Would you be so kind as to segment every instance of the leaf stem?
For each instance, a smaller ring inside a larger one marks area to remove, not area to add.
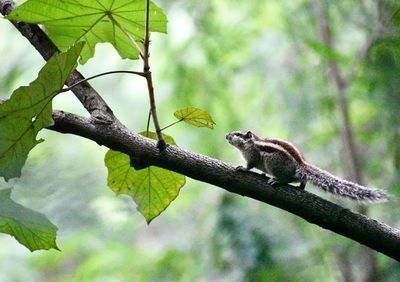
[[[160,127],[157,115],[153,84],[151,70],[150,72],[149,57],[149,46],[150,42],[149,23],[150,0],[145,0],[145,30],[144,39],[143,46],[144,44],[143,63],[143,72],[147,82],[149,96],[150,102],[150,112],[152,117],[156,132],[158,141],[157,146],[160,150],[165,149],[166,145],[165,141],[162,136]]]
[[[75,83],[68,87],[60,90],[59,93],[66,92],[70,90],[74,87],[82,83],[95,78],[111,74],[121,73],[125,73],[134,74],[144,77],[145,77],[145,74],[142,72],[131,71],[123,70],[118,70],[116,71],[111,71],[98,74],[94,75],[95,76],[88,77]]]
[[[151,117],[151,111],[149,110],[148,119],[147,118],[146,132],[147,136],[149,132],[150,119]]]
[[[179,120],[172,123],[160,129],[160,131],[162,131],[180,122],[184,120],[184,118],[183,118],[179,119]]]
[[[112,22],[116,22],[115,23],[125,35],[130,41],[133,46],[136,50],[141,58],[144,59],[144,55],[143,52],[140,47],[137,43],[136,41],[131,35],[124,27],[120,25],[120,23],[113,18],[111,14],[108,16],[111,18]]]

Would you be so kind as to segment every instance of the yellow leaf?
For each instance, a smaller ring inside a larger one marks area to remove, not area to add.
[[[210,115],[206,112],[200,109],[192,107],[188,107],[177,111],[173,114],[177,119],[182,120],[192,125],[199,127],[207,127],[213,130],[215,123]]]

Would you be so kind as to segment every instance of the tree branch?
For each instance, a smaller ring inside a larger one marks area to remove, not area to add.
[[[110,123],[115,120],[113,113],[101,96],[91,87],[89,83],[85,82],[75,86],[75,87],[71,90],[94,119],[100,122]],[[19,31],[30,42],[46,61],[52,56],[60,51],[38,25],[28,24],[21,22],[10,21]],[[0,0],[0,13],[6,16],[14,9],[16,4],[11,0]],[[76,84],[76,83],[85,79],[82,74],[75,70],[65,84],[69,86]]]
[[[153,165],[180,173],[197,180],[217,186],[231,192],[269,204],[299,216],[307,221],[356,241],[388,256],[400,261],[400,231],[377,221],[356,213],[321,198],[306,191],[302,191],[290,185],[282,187],[273,187],[267,184],[264,176],[254,173],[236,171],[234,167],[224,162],[170,145],[163,152],[158,149],[155,141],[131,132],[121,124],[115,123],[109,125],[97,124],[88,119],[64,112],[57,111],[53,113],[54,125],[49,129],[64,133],[68,133],[84,137],[115,150],[120,151],[131,156],[132,163]]]

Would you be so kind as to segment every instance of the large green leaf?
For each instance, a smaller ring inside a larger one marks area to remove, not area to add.
[[[10,197],[11,193],[11,189],[7,189],[3,190],[0,190],[0,232],[8,234],[16,238],[16,240],[32,251],[42,249],[46,250],[51,248],[59,250],[56,244],[56,237],[57,227],[50,222],[44,215],[24,207],[21,205],[13,201]]]
[[[83,46],[83,42],[78,44],[65,53],[61,53],[52,57],[40,71],[37,79],[28,86],[21,87],[14,91],[9,100],[0,105],[0,177],[4,177],[6,181],[14,177],[19,177],[23,166],[31,149],[43,140],[36,140],[37,133],[43,128],[50,126],[52,123],[52,107],[51,102],[54,96],[58,94],[64,83],[76,66],[77,59]]]
[[[85,41],[86,44],[82,52],[82,56],[81,63],[84,63],[94,55],[95,49],[95,44],[103,42],[109,42],[114,46],[122,58],[138,59],[138,53],[128,36],[131,36],[141,48],[144,33],[145,5],[145,0],[88,0],[82,1],[60,0],[56,1],[52,0],[29,0],[13,10],[7,18],[9,19],[39,24],[44,24],[52,40],[61,50],[65,50],[78,41]],[[162,10],[151,2],[150,4],[149,31],[166,32],[166,17]]]
[[[169,206],[169,205],[177,196],[185,183],[185,176],[168,170],[153,166],[148,167],[140,170],[136,170],[130,166],[130,159],[128,155],[116,151],[110,150],[106,153],[105,160],[105,164],[108,170],[108,186],[117,194],[125,194],[131,196],[137,205],[137,209],[145,218],[149,223]],[[176,144],[171,137],[164,135],[166,142],[170,144]],[[142,134],[156,140],[156,134],[151,132],[147,135],[144,133]]]

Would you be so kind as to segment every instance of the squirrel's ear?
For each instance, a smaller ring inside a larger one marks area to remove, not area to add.
[[[253,137],[253,133],[250,131],[249,130],[246,134],[246,138],[249,139],[251,139]]]

